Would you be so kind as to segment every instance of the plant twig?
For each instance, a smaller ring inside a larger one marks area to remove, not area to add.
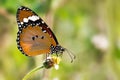
[[[25,75],[23,79],[21,80],[28,80],[28,78],[30,78],[33,73],[43,68],[44,68],[44,66],[40,66],[38,67],[37,67],[33,69]]]

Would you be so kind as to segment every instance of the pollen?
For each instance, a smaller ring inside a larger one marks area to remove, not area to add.
[[[54,64],[59,64],[61,60],[59,57],[53,56],[52,57]]]

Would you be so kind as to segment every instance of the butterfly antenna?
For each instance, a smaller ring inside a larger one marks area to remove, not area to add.
[[[76,57],[73,53],[65,48],[65,52],[66,50],[71,59],[71,64],[73,61]]]

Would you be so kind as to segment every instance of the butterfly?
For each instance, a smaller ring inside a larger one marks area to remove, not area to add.
[[[55,35],[54,34],[45,22],[33,11],[27,7],[23,6],[22,6],[18,8],[16,16],[18,27],[17,38],[16,40],[18,49],[25,55],[28,56],[35,56],[41,54],[51,54],[56,53],[56,55],[62,54],[63,52],[67,50],[67,49],[63,47],[60,45],[59,44]],[[71,58],[73,57],[70,54]]]

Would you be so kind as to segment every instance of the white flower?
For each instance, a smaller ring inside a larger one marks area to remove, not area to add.
[[[58,64],[54,64],[54,67],[57,71],[59,69],[59,65]]]
[[[104,35],[101,34],[93,36],[92,41],[92,42],[95,46],[97,48],[103,51],[107,50],[109,45],[109,43],[107,37]]]

